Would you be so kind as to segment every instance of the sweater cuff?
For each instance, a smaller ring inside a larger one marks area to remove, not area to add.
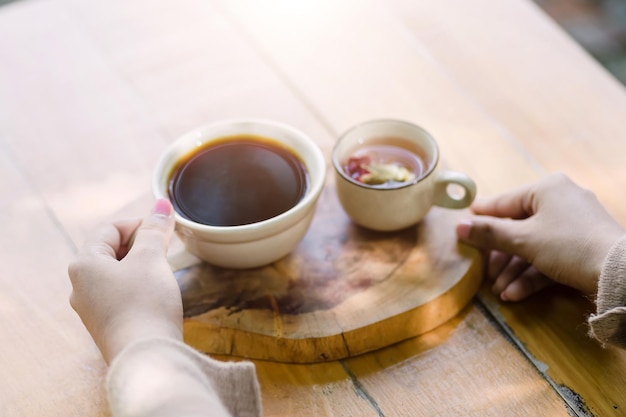
[[[626,349],[626,235],[616,242],[609,251],[602,268],[598,283],[598,291],[596,300],[597,312],[589,317],[590,335],[602,343],[615,345]]]
[[[173,396],[173,391],[182,393],[180,401],[185,401],[184,396],[190,392],[203,391],[209,405],[212,409],[224,407],[232,417],[259,417],[261,413],[260,389],[256,376],[254,364],[250,362],[226,362],[218,361],[206,356],[177,340],[162,338],[152,338],[137,341],[124,349],[112,362],[107,377],[107,390],[113,415],[127,415],[124,411],[116,412],[116,407],[126,408],[125,404],[131,404],[136,398],[128,398],[136,395],[134,388],[142,380],[149,384],[150,376],[143,374],[146,369],[155,371],[158,375],[154,379],[165,378],[172,384],[177,384],[168,393]],[[158,374],[154,368],[160,369],[163,375]]]

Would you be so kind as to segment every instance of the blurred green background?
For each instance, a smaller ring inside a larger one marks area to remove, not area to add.
[[[573,38],[620,81],[626,85],[626,0],[533,0],[550,16]]]

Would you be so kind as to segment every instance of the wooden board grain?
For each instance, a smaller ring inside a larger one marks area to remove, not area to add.
[[[176,272],[185,308],[185,341],[203,352],[293,363],[308,363],[341,359],[381,348],[432,330],[457,314],[474,296],[483,275],[478,251],[457,243],[454,228],[461,212],[434,208],[418,226],[394,233],[373,232],[355,225],[343,212],[336,197],[334,187],[327,185],[320,200],[312,226],[302,242],[289,256],[267,267],[247,270],[224,269],[201,263]]]
[[[379,350],[343,360],[310,364],[293,364],[254,360],[260,384],[265,417],[283,417],[296,415],[302,417],[376,416],[433,416],[444,417],[473,416],[490,417],[513,416],[570,417],[574,414],[528,360],[514,349],[477,307],[476,299],[454,317],[433,330],[422,335]],[[497,361],[507,362],[508,367],[492,366]],[[232,361],[232,356],[213,356],[218,359]]]
[[[415,121],[434,133],[450,166],[473,176],[485,195],[531,180],[546,170],[563,169],[587,181],[616,214],[624,214],[619,176],[623,105],[616,98],[615,87],[561,36],[519,0],[487,4],[484,0],[432,2],[378,1],[311,2],[193,1],[175,3],[156,0],[46,0],[35,2],[18,2],[0,9],[0,109],[0,187],[7,198],[1,202],[3,228],[0,321],[4,343],[0,348],[0,363],[9,377],[0,382],[2,416],[80,416],[109,416],[102,383],[107,369],[86,330],[67,302],[69,291],[66,268],[75,247],[102,218],[148,190],[152,166],[166,143],[199,124],[230,117],[255,116],[284,121],[305,131],[327,150],[335,137],[352,124],[375,117],[395,117]],[[568,416],[553,388],[489,323],[475,303],[467,311],[422,336],[344,361],[300,365],[256,360],[266,416],[416,416],[501,415]],[[610,398],[624,393],[617,377],[624,368],[614,351],[596,366],[595,349],[580,349],[572,334],[584,336],[584,330],[571,331],[580,316],[560,307],[534,311],[535,303],[499,307],[506,322],[557,383],[569,386],[596,415],[620,415]],[[148,202],[132,214],[145,215],[151,209]],[[535,54],[539,45],[546,53]]]

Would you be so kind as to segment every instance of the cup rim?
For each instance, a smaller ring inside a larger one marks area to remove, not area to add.
[[[217,235],[227,234],[232,237],[244,235],[255,235],[266,229],[271,229],[276,233],[286,228],[299,219],[293,219],[278,230],[273,228],[302,212],[305,215],[311,205],[315,203],[324,186],[326,177],[326,165],[324,156],[320,148],[310,137],[300,130],[284,123],[262,118],[237,118],[235,119],[227,119],[205,124],[189,131],[179,136],[171,143],[162,152],[154,169],[152,179],[152,190],[155,198],[170,198],[167,189],[167,185],[161,183],[165,175],[163,171],[172,167],[172,162],[168,162],[170,155],[185,143],[197,143],[198,137],[205,136],[204,141],[219,138],[224,136],[216,135],[207,135],[207,131],[216,130],[225,126],[231,126],[242,125],[241,131],[232,133],[232,135],[258,133],[245,131],[244,125],[263,125],[267,127],[284,131],[293,137],[297,137],[298,141],[307,145],[307,156],[314,162],[310,165],[319,166],[319,173],[314,176],[311,168],[303,156],[290,145],[281,142],[281,144],[293,150],[303,161],[309,173],[310,184],[304,196],[291,208],[273,217],[258,222],[234,226],[218,226],[202,224],[186,218],[174,210],[174,216],[177,224],[202,233],[209,233]],[[193,147],[185,145],[186,151]],[[196,142],[191,141],[195,138]]]
[[[332,150],[332,154],[331,158],[334,169],[344,179],[350,183],[368,190],[385,191],[392,191],[409,187],[427,179],[435,170],[439,162],[439,147],[433,136],[427,131],[419,125],[401,119],[385,118],[367,120],[357,124],[344,131],[338,138]],[[424,174],[410,181],[394,187],[376,187],[359,182],[348,176],[341,167],[341,163],[337,154],[337,150],[342,140],[348,135],[354,131],[368,125],[378,124],[380,123],[387,123],[402,124],[417,130],[430,141],[434,148],[433,159],[433,163],[428,168]]]

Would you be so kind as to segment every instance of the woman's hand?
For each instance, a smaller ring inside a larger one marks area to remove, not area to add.
[[[597,283],[604,260],[610,248],[625,232],[623,227],[614,220],[599,202],[592,192],[582,189],[563,174],[553,174],[538,182],[499,196],[476,201],[471,207],[476,216],[457,225],[457,234],[461,240],[487,251],[489,257],[487,275],[493,282],[493,290],[502,300],[519,301],[555,281],[575,288],[590,296],[597,292]]]
[[[87,241],[74,262],[69,265],[69,274],[73,288],[70,303],[80,317],[108,364],[123,349],[136,340],[152,337],[167,337],[182,341],[182,303],[180,291],[166,258],[167,249],[174,227],[171,204],[166,200],[158,200],[150,215],[143,219],[126,220],[102,225]]]

